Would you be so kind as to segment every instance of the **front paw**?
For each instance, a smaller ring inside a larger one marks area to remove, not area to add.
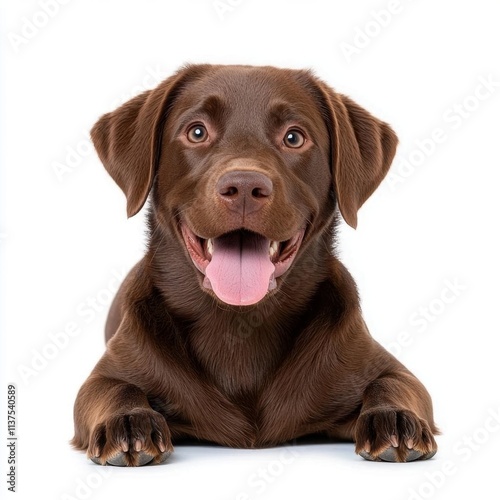
[[[92,433],[89,446],[87,450],[87,456],[94,462],[101,465],[128,466],[141,466],[150,463],[160,463],[165,461],[173,450],[170,433],[166,422],[163,416],[154,410],[139,408],[123,414],[116,414],[96,426]]]
[[[368,461],[406,462],[431,458],[437,451],[437,446],[428,422],[420,418],[410,410],[388,409],[372,409],[361,413],[356,424],[355,434],[356,452]]]

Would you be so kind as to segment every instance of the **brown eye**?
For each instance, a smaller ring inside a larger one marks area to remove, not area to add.
[[[202,125],[195,125],[188,129],[187,136],[188,140],[193,143],[200,143],[205,142],[208,138],[208,132],[206,128]]]
[[[303,146],[306,140],[304,134],[298,130],[292,129],[287,131],[284,137],[283,141],[285,146],[291,148],[299,148]]]

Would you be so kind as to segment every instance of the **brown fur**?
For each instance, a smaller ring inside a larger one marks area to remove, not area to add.
[[[126,278],[112,306],[106,328],[107,350],[76,397],[74,446],[102,463],[122,451],[127,465],[138,465],[139,448],[158,462],[178,438],[191,437],[234,447],[259,447],[276,445],[313,432],[356,441],[356,452],[375,460],[396,443],[396,461],[406,461],[413,447],[425,459],[436,451],[431,399],[422,384],[370,336],[361,315],[356,287],[348,271],[337,259],[332,246],[336,238],[337,206],[346,222],[355,228],[358,210],[385,176],[395,153],[397,139],[392,129],[343,95],[337,93],[309,72],[262,67],[193,65],[184,68],[156,88],[130,100],[115,111],[102,116],[91,132],[100,160],[127,197],[127,215],[135,215],[152,193],[148,217],[150,233],[148,252]],[[241,228],[260,233],[273,240],[285,241],[307,222],[305,237],[292,267],[279,279],[277,288],[254,306],[228,306],[202,287],[203,276],[193,265],[179,230],[180,218],[204,239]],[[262,172],[273,181],[273,193],[261,208],[243,219],[217,200],[215,184],[224,173],[235,169]],[[279,141],[290,122],[307,129],[308,147],[298,152],[284,149]],[[186,123],[205,123],[211,138],[208,144],[189,144],[185,138]]]

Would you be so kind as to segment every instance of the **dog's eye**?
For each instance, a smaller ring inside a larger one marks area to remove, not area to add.
[[[198,143],[205,142],[208,138],[208,132],[206,128],[202,125],[194,125],[188,130],[187,135],[189,141],[193,143]]]
[[[305,137],[302,132],[294,129],[292,130],[288,130],[285,135],[283,141],[285,146],[292,148],[299,148],[303,146],[305,142]]]

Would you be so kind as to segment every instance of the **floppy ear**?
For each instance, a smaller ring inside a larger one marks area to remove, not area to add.
[[[169,105],[186,80],[201,71],[205,66],[197,65],[185,67],[152,90],[147,91],[133,98],[114,111],[103,115],[92,128],[91,137],[98,155],[107,171],[125,194],[127,199],[127,217],[135,215],[144,205],[153,183],[160,152],[162,133]]]
[[[332,169],[339,208],[344,219],[351,227],[356,228],[357,224],[357,212],[377,187],[385,176],[394,157],[398,141],[397,136],[388,124],[376,118],[348,97],[336,92],[320,81],[320,87],[327,104],[327,109],[333,132],[331,132],[331,147]]]

